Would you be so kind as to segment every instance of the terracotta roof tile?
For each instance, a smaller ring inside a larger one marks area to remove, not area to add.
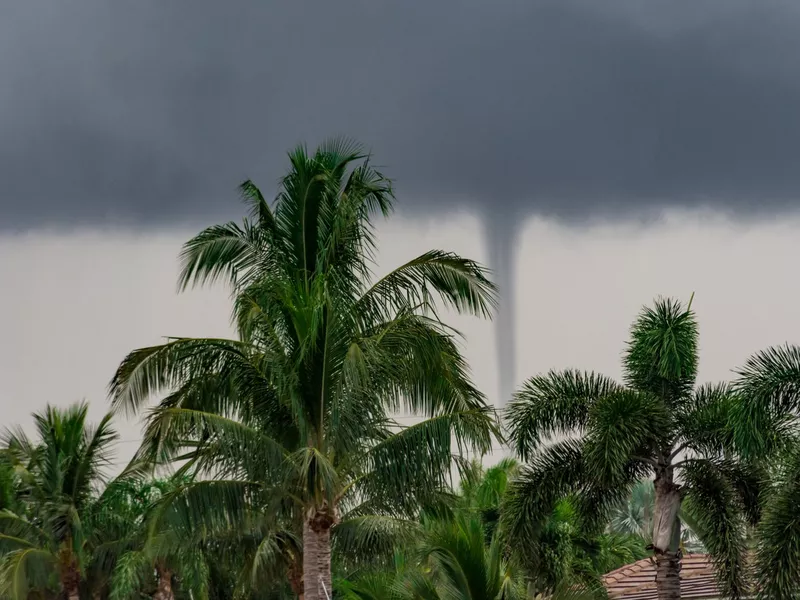
[[[611,600],[657,600],[657,595],[655,587],[655,559],[647,558],[620,568],[605,575],[603,580]],[[721,596],[716,584],[713,565],[709,556],[705,554],[686,554],[681,561],[681,598],[686,599],[717,599]]]

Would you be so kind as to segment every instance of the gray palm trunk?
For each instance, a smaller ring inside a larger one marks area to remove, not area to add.
[[[335,523],[335,518],[328,506],[309,508],[303,527],[303,586],[304,596],[303,600],[327,600],[332,597],[331,554],[331,529]]]
[[[655,502],[653,532],[653,548],[656,560],[656,585],[659,600],[680,600],[681,596],[680,583],[680,566],[679,553],[681,528],[678,516],[681,505],[680,486],[674,482],[674,468],[668,461],[658,463],[656,468],[655,487]]]

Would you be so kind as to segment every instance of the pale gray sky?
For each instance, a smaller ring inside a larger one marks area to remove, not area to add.
[[[531,220],[524,228],[516,269],[518,284],[516,309],[517,381],[550,368],[580,367],[617,375],[627,329],[640,307],[660,294],[688,299],[692,292],[701,327],[701,380],[723,379],[752,352],[768,345],[800,340],[800,283],[795,275],[800,246],[799,219],[738,223],[710,214],[674,212],[660,222],[646,226],[624,223],[569,227],[545,220]],[[224,290],[175,293],[178,249],[193,230],[179,229],[150,234],[104,229],[0,236],[0,367],[2,424],[30,423],[29,414],[49,402],[64,405],[86,397],[96,418],[106,409],[105,387],[121,357],[132,348],[159,342],[161,335],[224,335],[229,332],[227,295]],[[431,247],[450,249],[484,261],[487,255],[479,221],[466,213],[425,221],[396,217],[379,228],[381,271]],[[466,350],[478,386],[494,401],[499,387],[492,324],[459,317],[453,321],[467,336]],[[138,429],[135,423],[120,423],[124,439],[135,439]],[[122,455],[128,456],[136,444],[124,444]]]

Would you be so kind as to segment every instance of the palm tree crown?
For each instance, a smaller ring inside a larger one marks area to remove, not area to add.
[[[0,548],[3,552],[0,568],[0,596],[4,593],[16,600],[26,599],[30,590],[42,593],[55,589],[71,600],[77,600],[91,557],[91,544],[93,537],[91,514],[96,504],[102,501],[101,493],[106,469],[110,466],[111,447],[118,436],[111,425],[111,418],[108,414],[93,428],[87,420],[88,404],[82,403],[63,410],[49,406],[44,411],[34,415],[37,436],[33,441],[21,430],[6,431],[3,461],[13,466],[18,478],[17,503],[0,514]]]
[[[357,145],[336,139],[309,156],[301,146],[290,154],[291,169],[284,179],[272,207],[250,181],[241,187],[252,216],[241,225],[230,223],[208,228],[184,245],[180,287],[224,278],[233,287],[234,315],[239,339],[177,339],[160,346],[134,351],[124,360],[110,385],[114,406],[136,412],[153,393],[171,392],[150,417],[148,447],[165,456],[192,440],[193,457],[205,470],[229,473],[246,486],[244,475],[281,486],[302,510],[305,600],[319,600],[330,587],[330,532],[344,510],[409,512],[416,509],[419,498],[443,486],[449,473],[454,442],[482,452],[490,448],[493,420],[481,394],[472,384],[454,332],[438,318],[436,299],[457,310],[487,317],[495,303],[495,290],[480,265],[449,252],[428,251],[377,280],[373,277],[374,233],[371,217],[376,212],[388,215],[392,207],[391,183],[372,167]],[[418,425],[401,429],[389,416],[400,409],[429,417]]]

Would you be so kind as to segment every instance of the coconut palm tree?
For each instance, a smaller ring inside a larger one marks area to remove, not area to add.
[[[724,384],[696,386],[698,329],[690,304],[685,309],[678,301],[658,299],[653,308],[644,308],[633,325],[623,361],[624,385],[597,373],[570,370],[535,376],[523,385],[508,408],[507,423],[510,439],[520,458],[528,463],[511,488],[503,516],[511,534],[519,545],[538,543],[544,520],[561,497],[574,493],[581,521],[604,528],[611,508],[626,498],[637,481],[645,477],[653,478],[655,491],[652,544],[657,566],[657,587],[660,600],[680,599],[679,577],[681,524],[678,515],[682,509],[697,522],[699,536],[715,560],[721,586],[731,598],[741,598],[747,589],[743,580],[745,517],[754,523],[758,518],[758,468],[736,458],[729,421],[735,399],[730,386]]]
[[[225,555],[235,554],[234,565],[227,561],[228,569],[235,571],[236,589],[263,589],[278,580],[288,581],[295,596],[304,597],[302,536],[303,526],[302,505],[295,496],[296,464],[279,464],[271,472],[268,468],[275,448],[259,446],[261,439],[282,438],[289,449],[298,436],[287,433],[292,429],[279,422],[278,426],[249,417],[250,409],[243,405],[241,411],[222,414],[206,403],[207,412],[195,407],[196,395],[179,390],[149,415],[141,450],[134,463],[146,461],[155,447],[161,450],[160,460],[176,456],[184,463],[180,472],[193,472],[198,479],[188,479],[155,502],[147,530],[179,531],[178,541],[191,541],[198,531]],[[417,521],[407,518],[419,508],[409,503],[405,513],[388,499],[373,497],[369,503],[360,495],[349,492],[341,497],[339,521],[331,528],[331,541],[339,562],[350,569],[383,564],[392,554],[394,547],[411,539],[418,528]],[[220,395],[201,395],[201,402],[217,402]],[[436,499],[436,494],[428,494],[428,500]]]
[[[756,587],[759,599],[784,600],[797,598],[800,576],[800,513],[796,501],[800,494],[800,439],[798,435],[800,423],[800,347],[793,345],[766,348],[752,356],[737,372],[738,378],[733,384],[741,396],[734,415],[736,440],[741,451],[749,456],[766,459],[770,467],[763,483],[763,512],[761,521],[754,533],[756,561]]]
[[[94,427],[89,425],[87,417],[88,405],[81,403],[64,410],[49,406],[43,412],[33,414],[37,436],[32,440],[20,429],[6,432],[3,460],[14,467],[18,483],[17,505],[0,512],[0,593],[16,600],[26,600],[30,590],[44,593],[55,588],[68,600],[78,600],[86,568],[90,561],[92,532],[87,517],[103,486],[105,471],[110,465],[112,446],[117,437],[108,414]]]
[[[276,201],[271,206],[250,181],[241,186],[252,215],[240,225],[232,223],[208,227],[184,246],[180,287],[223,279],[232,286],[238,339],[183,338],[132,352],[121,364],[110,386],[114,407],[136,412],[155,394],[177,390],[178,397],[202,403],[203,411],[175,409],[176,397],[163,401],[151,421],[151,429],[180,429],[201,435],[204,466],[211,469],[215,453],[224,445],[227,459],[238,453],[239,473],[259,473],[258,482],[279,483],[298,508],[302,529],[305,600],[322,600],[331,589],[331,530],[341,519],[343,507],[369,514],[373,508],[407,514],[416,510],[418,500],[446,484],[455,444],[481,453],[490,447],[493,419],[481,393],[473,386],[454,331],[438,317],[436,299],[459,311],[488,317],[495,302],[495,290],[480,265],[452,253],[435,250],[424,253],[377,280],[373,275],[374,236],[372,218],[376,212],[388,215],[392,207],[391,183],[372,167],[357,145],[336,139],[321,146],[312,156],[302,146],[290,154],[291,169],[282,181]],[[400,428],[389,416],[399,410],[428,417],[417,425]],[[150,446],[157,453],[169,451],[166,441]],[[240,492],[250,483],[237,481]]]

